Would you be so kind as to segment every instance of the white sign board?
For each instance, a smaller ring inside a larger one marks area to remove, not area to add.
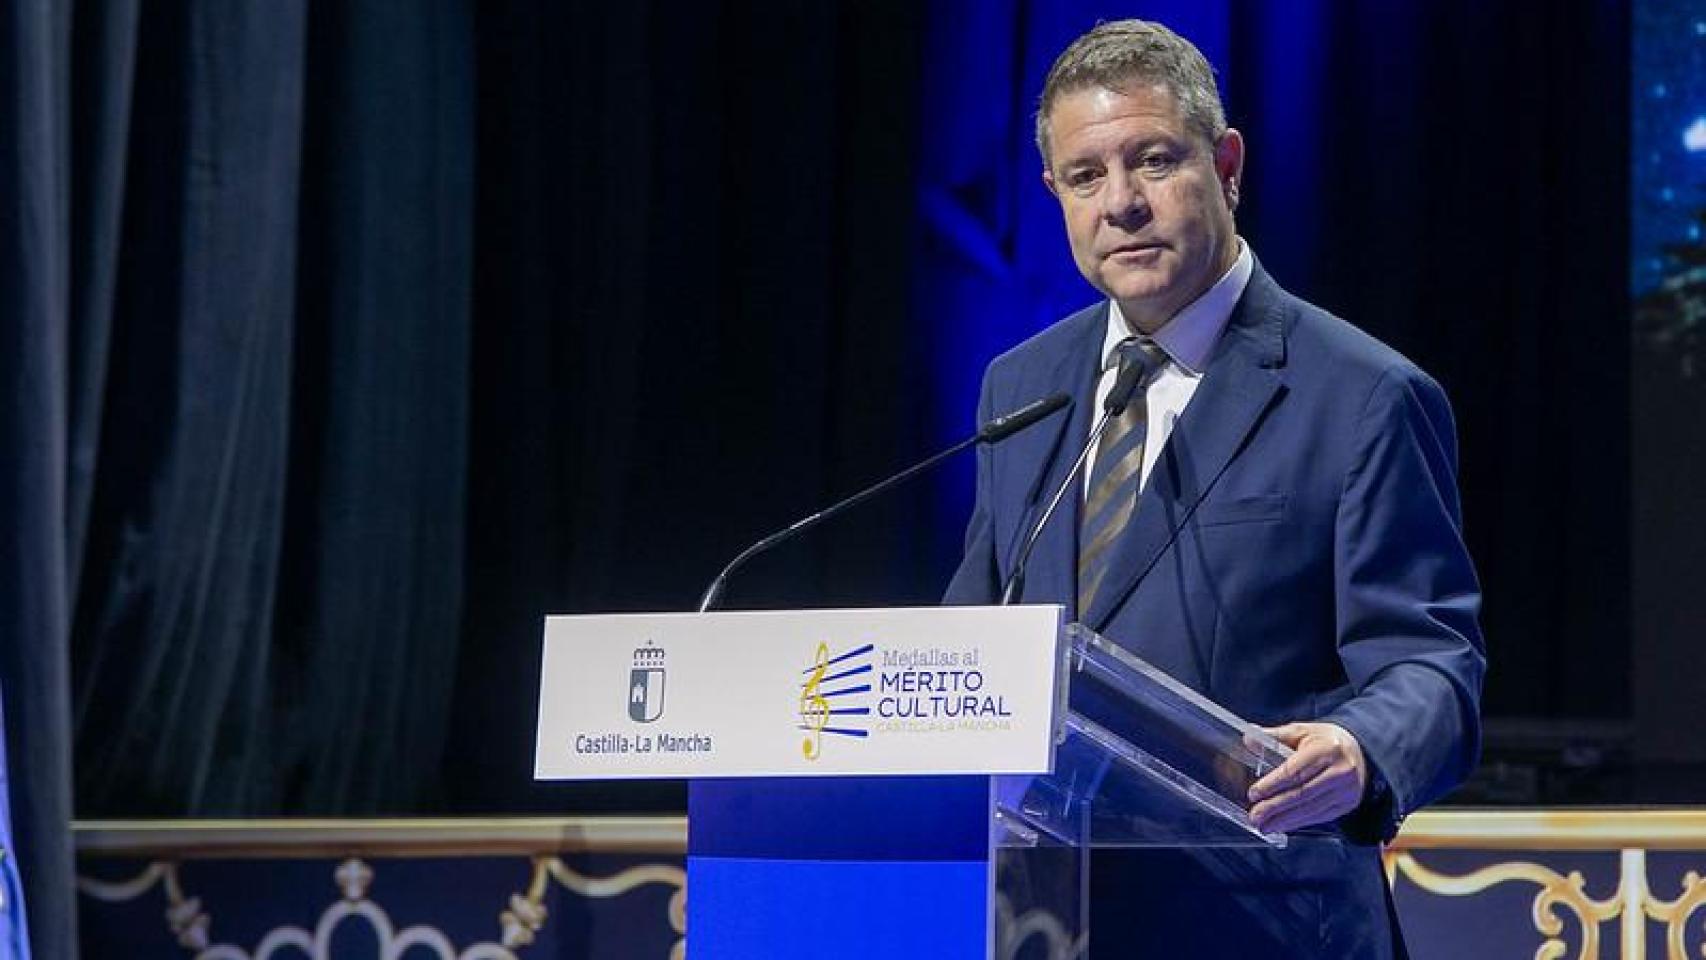
[[[951,607],[641,615],[554,616],[546,618],[535,771],[537,779],[607,779],[902,774],[1046,773],[1050,766],[1061,608],[1052,606]]]

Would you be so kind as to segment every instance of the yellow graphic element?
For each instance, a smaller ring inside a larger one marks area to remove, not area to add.
[[[829,652],[827,643],[819,642],[810,676],[800,695],[800,714],[809,731],[801,746],[806,760],[816,760],[821,754],[822,732],[827,725],[830,714],[829,702],[819,691],[828,666]]]

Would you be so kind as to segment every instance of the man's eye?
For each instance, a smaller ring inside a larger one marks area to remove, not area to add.
[[[1138,165],[1141,170],[1152,173],[1166,172],[1172,170],[1176,165],[1176,159],[1168,153],[1150,153],[1140,157]]]
[[[1093,170],[1079,170],[1069,173],[1066,179],[1066,183],[1069,189],[1077,193],[1084,193],[1094,190],[1101,180],[1100,172]]]

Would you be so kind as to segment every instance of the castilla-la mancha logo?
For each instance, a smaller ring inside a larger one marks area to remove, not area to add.
[[[665,650],[655,645],[654,641],[648,640],[645,646],[635,649],[628,687],[628,714],[635,722],[648,723],[658,720],[662,715],[664,707],[665,681]]]

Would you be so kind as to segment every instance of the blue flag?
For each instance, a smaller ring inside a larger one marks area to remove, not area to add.
[[[18,870],[11,826],[9,778],[6,763],[3,711],[0,711],[0,960],[27,960],[30,956],[27,925],[25,919],[23,893]]]

